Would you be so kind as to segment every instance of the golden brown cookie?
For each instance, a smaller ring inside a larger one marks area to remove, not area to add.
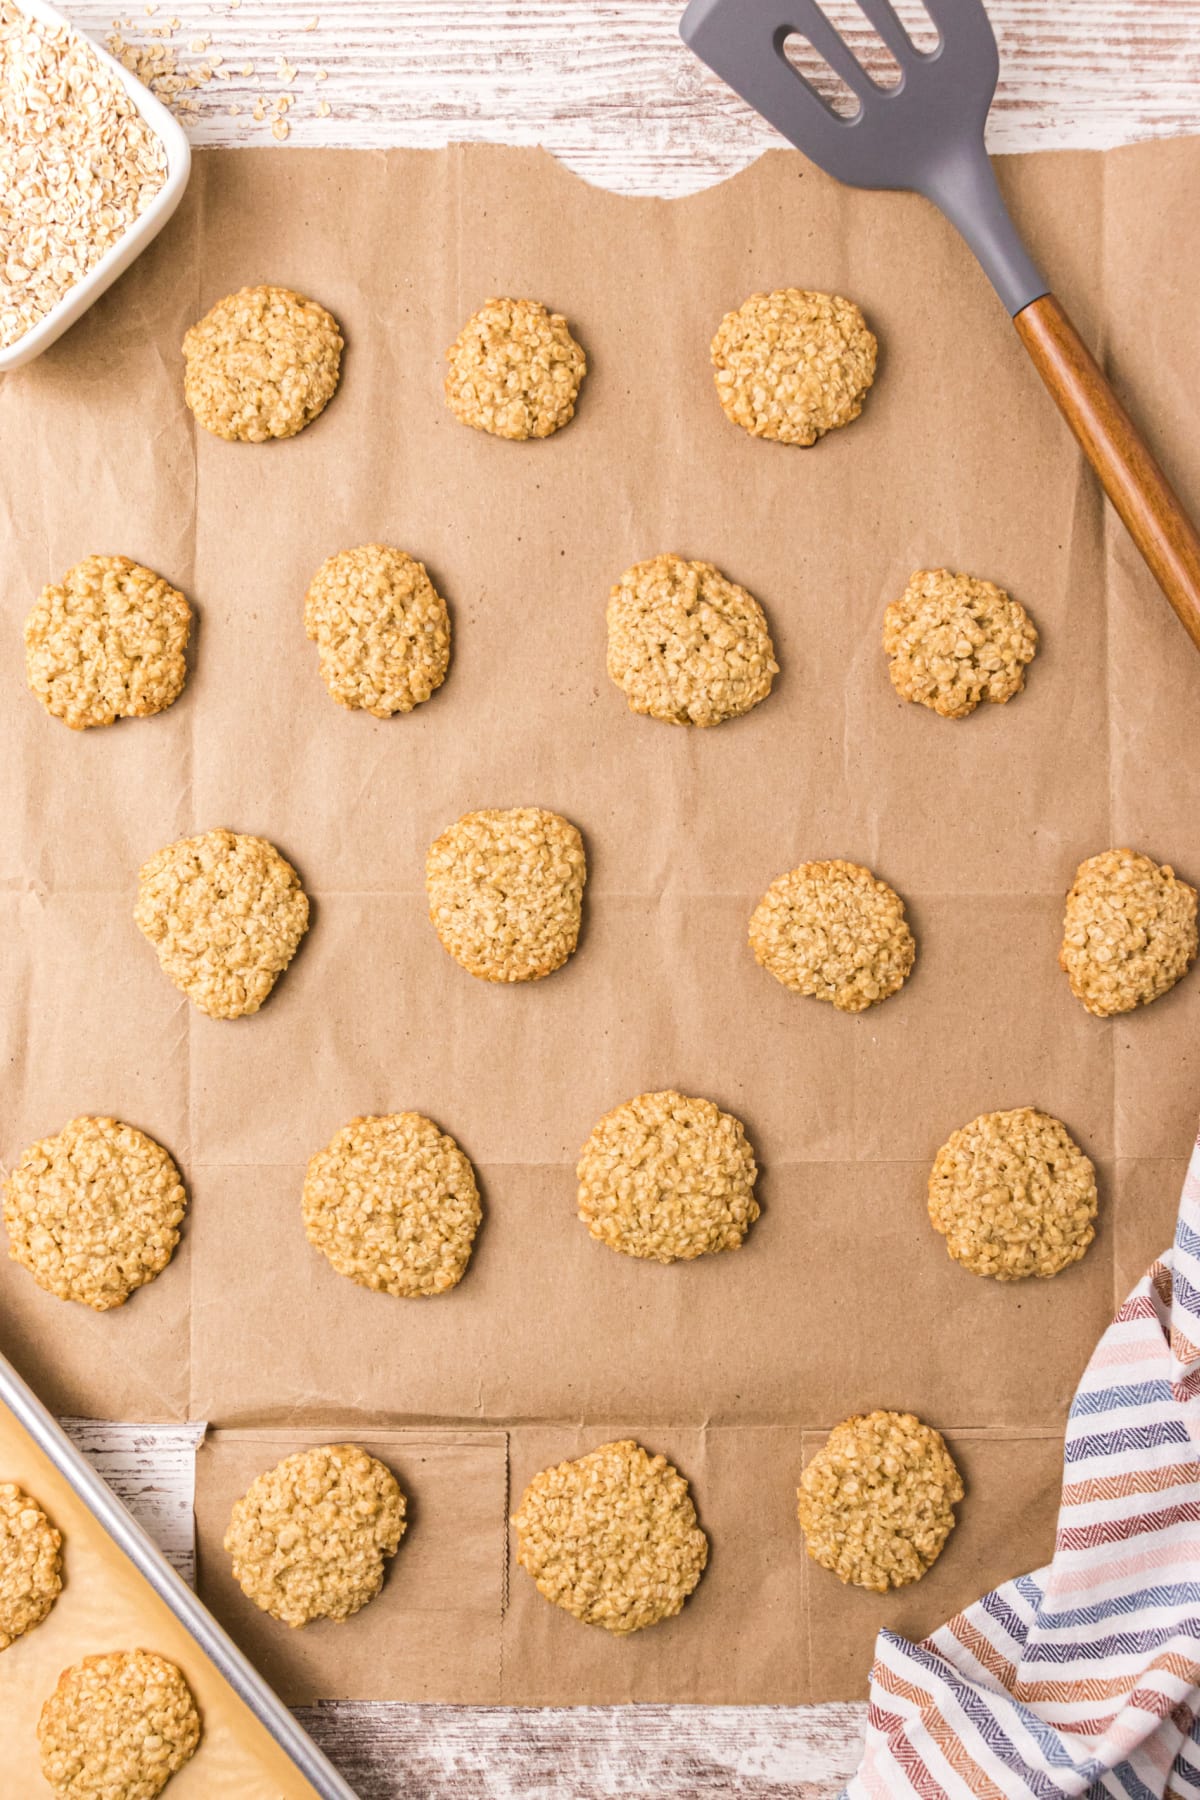
[[[820,436],[857,418],[875,375],[877,343],[856,303],[835,295],[790,288],[752,295],[736,310],[725,315],[712,341],[711,357],[719,400],[728,418],[751,435],[802,446],[812,445]]]
[[[155,949],[165,974],[200,1010],[214,1018],[232,1019],[257,1012],[292,959],[308,925],[309,905],[295,870],[267,840],[218,829],[167,845],[141,868],[134,920]]]
[[[188,1200],[178,1171],[166,1149],[134,1127],[108,1117],[81,1116],[70,1121],[58,1134],[31,1145],[3,1186],[3,1210],[11,1258],[21,1263],[44,1291],[103,1311],[122,1305],[135,1289],[151,1281],[170,1263]]]
[[[541,303],[529,299],[491,298],[469,319],[447,353],[449,366],[445,379],[445,395],[450,408],[461,423],[510,441],[547,437],[572,420],[579,389],[586,372],[586,358],[561,315],[549,313]]]
[[[1094,1167],[1058,1119],[1029,1107],[982,1115],[953,1133],[937,1154],[928,1182],[928,1210],[933,1227],[947,1238],[948,1255],[974,1273],[1004,1281],[1051,1276],[1082,1258],[1093,1239],[1098,1205]]]
[[[17,1638],[34,1628],[48,1615],[62,1587],[61,1568],[61,1537],[36,1501],[14,1482],[0,1482],[0,1652],[8,1648]]]
[[[423,565],[399,549],[370,543],[329,557],[314,576],[305,600],[305,634],[318,645],[320,672],[332,698],[344,707],[364,710],[380,718],[408,712],[431,696],[445,678],[450,656],[450,622],[445,602],[435,590]]]
[[[607,609],[607,673],[624,692],[632,711],[674,723],[710,726],[748,712],[769,694],[774,676],[779,672],[765,615],[756,599],[710,564],[665,553],[631,567],[612,590]]]
[[[518,1534],[518,1559],[545,1597],[580,1620],[622,1637],[679,1613],[707,1563],[708,1541],[698,1523],[686,1480],[660,1455],[653,1456],[632,1440],[610,1443],[577,1459],[543,1470],[530,1482],[511,1521]]]
[[[830,1002],[841,1011],[858,1012],[887,998],[901,987],[915,961],[915,943],[905,919],[905,904],[896,892],[864,867],[841,860],[805,864],[775,879],[750,918],[749,941],[758,962],[789,990]]]
[[[879,1410],[868,1415],[851,1417],[836,1427],[805,1469],[798,1492],[798,1517],[805,1534],[808,1556],[845,1582],[883,1593],[917,1581],[937,1559],[955,1523],[953,1508],[963,1497],[962,1480],[940,1434],[911,1415]]]
[[[66,1800],[152,1800],[190,1759],[200,1743],[201,1725],[194,1699],[180,1669],[163,1657],[144,1648],[89,1656],[61,1673],[57,1686],[43,1706],[37,1728],[43,1775],[54,1793]]]
[[[709,1100],[667,1091],[642,1094],[611,1111],[599,1121],[581,1152],[577,1169],[579,1216],[595,1239],[624,1254],[665,1263],[738,1248],[760,1211],[753,1192],[758,1169],[741,1121]]]
[[[185,400],[199,423],[219,438],[257,443],[294,436],[321,413],[337,388],[344,341],[336,320],[324,307],[286,288],[267,285],[244,288],[220,301],[184,335]]]
[[[429,916],[445,949],[471,974],[491,982],[537,981],[562,966],[576,949],[587,866],[582,840],[576,827],[559,815],[539,808],[477,811],[463,816],[432,844],[425,860]]]
[[[185,597],[154,572],[124,556],[90,555],[68,570],[61,583],[45,586],[24,627],[27,683],[49,712],[75,730],[108,725],[120,717],[145,717],[169,708],[184,687],[191,612]]]
[[[362,1286],[399,1296],[436,1295],[456,1286],[465,1271],[482,1214],[472,1165],[453,1139],[420,1113],[402,1114],[357,1118],[337,1133],[326,1148],[311,1158],[304,1185],[302,1207],[307,1236],[338,1272]]]
[[[1126,1012],[1160,998],[1182,978],[1197,955],[1197,890],[1179,879],[1169,865],[1159,866],[1147,855],[1126,848],[1103,852],[1080,863],[1066,901],[1063,942],[1059,954],[1060,967],[1067,973],[1072,992],[1094,1016],[1103,1017]]]
[[[1038,633],[1025,608],[992,582],[942,569],[915,571],[903,595],[886,608],[882,638],[893,686],[902,698],[926,706],[943,717],[957,719],[967,717],[982,702],[1004,704],[1023,688],[1026,668],[1038,649]]]
[[[235,1503],[224,1541],[237,1582],[253,1604],[293,1628],[319,1618],[344,1621],[378,1595],[383,1583],[385,1561],[395,1554],[406,1528],[406,1500],[390,1470],[358,1446],[344,1444],[311,1448],[289,1456],[254,1480],[244,1496]]]

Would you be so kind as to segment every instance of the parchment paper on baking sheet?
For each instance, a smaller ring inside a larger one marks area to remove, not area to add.
[[[206,1417],[222,1428],[377,1437],[388,1430],[506,1433],[510,1481],[601,1440],[614,1420],[679,1457],[713,1541],[712,1566],[679,1620],[620,1646],[550,1610],[512,1569],[499,1675],[476,1647],[426,1673],[398,1653],[363,1675],[381,1697],[796,1700],[858,1693],[878,1623],[928,1626],[1050,1550],[1058,1435],[1077,1378],[1117,1299],[1166,1240],[1200,1094],[1199,976],[1139,1015],[1102,1023],[1083,1013],[1056,967],[1063,895],[1082,856],[1127,841],[1199,878],[1200,664],[1114,524],[978,270],[920,201],[844,192],[783,151],[708,193],[668,204],[599,193],[536,152],[468,148],[436,153],[200,153],[185,209],[143,260],[51,354],[0,385],[2,655],[0,659],[0,1152],[6,1160],[80,1110],[113,1111],[164,1141],[193,1195],[183,1246],[171,1267],[118,1314],[96,1318],[41,1294],[14,1264],[0,1267],[0,1342],[52,1405],[101,1416]],[[1200,502],[1191,400],[1200,359],[1199,248],[1173,228],[1200,176],[1200,144],[1002,162],[999,175],[1036,254],[1131,398],[1188,500]],[[298,1202],[306,1159],[354,1114],[408,1108],[430,1113],[477,1164],[486,1216],[465,1281],[437,1301],[401,1302],[341,1280],[304,1240]],[[742,1116],[761,1163],[763,1215],[738,1254],[665,1269],[608,1254],[575,1219],[573,1163],[596,1118],[637,1091],[669,1085],[710,1097]],[[163,978],[131,918],[138,865],[173,836],[218,825],[265,834],[295,863],[314,902],[313,930],[260,1016],[232,1024],[201,1018]],[[803,1460],[837,1418],[879,1405],[910,1407],[946,1430],[969,1475],[960,1528],[928,1580],[886,1603],[806,1568],[792,1498]],[[944,1137],[979,1111],[1034,1103],[1060,1116],[1099,1166],[1099,1237],[1082,1264],[1050,1283],[993,1286],[953,1266],[924,1218],[924,1176]],[[136,555],[182,586],[199,614],[192,679],[161,717],[71,736],[23,690],[19,626],[39,586],[92,549]],[[445,956],[424,914],[424,850],[465,809],[520,803],[557,808],[584,832],[591,867],[579,953],[548,981],[508,991],[474,981]],[[605,598],[627,564],[665,549],[713,561],[765,605],[783,670],[772,697],[743,720],[695,733],[632,716],[604,672]],[[791,283],[852,294],[880,336],[880,373],[861,420],[806,452],[748,439],[721,416],[707,360],[715,324],[752,291]],[[315,426],[286,444],[237,447],[195,432],[182,405],[179,343],[186,325],[229,289],[265,279],[314,294],[345,326],[344,387]],[[301,628],[304,588],[327,553],[376,538],[420,556],[449,602],[456,636],[447,684],[413,715],[384,722],[333,707]],[[789,995],[756,966],[744,939],[750,910],[771,878],[801,860],[838,855],[867,863],[908,901],[919,961],[900,995],[854,1019]],[[1022,696],[953,724],[896,699],[879,645],[882,611],[916,567],[944,565],[996,579],[1029,607],[1043,638]],[[470,312],[491,293],[529,294],[566,313],[591,362],[576,420],[555,439],[515,446],[462,429],[441,402],[442,353]],[[201,1459],[201,1562],[220,1579],[225,1474],[221,1435]],[[289,1633],[270,1653],[295,1692],[329,1692],[323,1654]],[[337,1667],[371,1628],[368,1614],[336,1635]],[[498,1585],[506,1568],[503,1518],[489,1515]]]

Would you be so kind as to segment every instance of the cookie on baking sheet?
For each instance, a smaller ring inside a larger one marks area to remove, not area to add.
[[[169,707],[182,691],[187,675],[185,654],[191,628],[191,611],[186,598],[155,572],[125,556],[89,555],[68,570],[61,583],[46,585],[24,625],[27,684],[49,712],[75,730],[109,725],[118,718],[150,716]]]
[[[54,1528],[38,1503],[15,1482],[0,1482],[0,1652],[6,1649],[18,1638],[35,1627],[48,1615],[62,1587],[61,1564],[61,1534]]]
[[[301,1207],[307,1236],[338,1272],[365,1287],[403,1297],[436,1295],[455,1287],[465,1271],[482,1215],[473,1166],[454,1140],[424,1116],[412,1112],[355,1119],[336,1134],[327,1147],[309,1160]]]
[[[1006,1282],[1034,1276],[1048,1279],[1082,1258],[1094,1238],[1098,1202],[1094,1166],[1058,1119],[1030,1107],[985,1114],[953,1133],[937,1154],[928,1182],[928,1212],[934,1228],[946,1237],[948,1254],[972,1272]]]
[[[308,925],[309,905],[296,871],[268,841],[219,828],[166,846],[141,867],[135,921],[155,949],[165,974],[200,1010],[214,1018],[232,1019],[257,1012],[294,955]]]
[[[448,366],[444,385],[447,404],[458,419],[470,427],[508,440],[544,439],[571,421],[587,366],[584,352],[572,335],[564,317],[529,299],[490,298],[467,322],[447,352]]]
[[[577,1168],[579,1216],[594,1238],[622,1254],[667,1263],[740,1247],[748,1228],[760,1214],[753,1191],[758,1169],[741,1121],[709,1101],[670,1090],[641,1094],[600,1119],[582,1150]]]
[[[1094,1016],[1107,1017],[1151,1003],[1171,989],[1187,971],[1197,954],[1197,891],[1177,877],[1169,865],[1158,865],[1148,855],[1125,848],[1103,852],[1080,863],[1067,898],[1059,964],[1068,976],[1072,992]]]
[[[450,622],[445,602],[432,585],[424,566],[399,548],[370,543],[331,555],[314,575],[305,600],[305,634],[318,645],[320,673],[333,699],[346,708],[364,710],[380,718],[408,712],[431,696],[445,678],[450,656]]]
[[[54,1793],[68,1800],[153,1800],[194,1754],[201,1739],[201,1723],[193,1696],[180,1670],[165,1658],[144,1648],[93,1655],[62,1671],[56,1688],[42,1707],[37,1729],[43,1775]]]
[[[798,1493],[798,1513],[809,1557],[847,1583],[883,1593],[917,1581],[935,1562],[956,1522],[953,1508],[963,1497],[962,1480],[941,1435],[911,1414],[877,1411],[847,1419],[831,1431],[825,1444],[804,1469]]]
[[[922,705],[949,719],[967,717],[982,702],[1004,704],[1023,688],[1026,668],[1038,649],[1039,635],[1025,608],[992,582],[942,569],[915,571],[903,595],[885,609],[883,641],[893,687],[902,698]]]
[[[358,1446],[343,1444],[310,1448],[289,1456],[255,1479],[233,1508],[223,1546],[232,1558],[233,1573],[248,1600],[292,1628],[322,1617],[343,1622],[374,1598],[382,1588],[385,1562],[395,1554],[406,1529],[406,1501],[391,1471]]]
[[[108,1117],[80,1116],[70,1121],[59,1133],[29,1146],[3,1186],[3,1214],[12,1258],[26,1268],[44,1291],[103,1311],[122,1305],[135,1289],[149,1282],[167,1266],[177,1245],[188,1200],[177,1168],[166,1149],[134,1127]]]
[[[558,814],[538,808],[477,811],[463,816],[431,845],[425,862],[430,918],[444,947],[472,975],[493,982],[537,981],[562,966],[577,948],[587,864],[579,830]]]
[[[779,669],[765,615],[757,600],[710,564],[663,553],[628,569],[611,591],[607,609],[607,668],[609,676],[624,692],[632,711],[674,723],[711,726],[746,713],[767,696]]]
[[[751,295],[738,309],[725,315],[711,343],[711,357],[719,401],[728,418],[751,435],[806,447],[830,430],[849,424],[861,414],[864,397],[874,381],[878,345],[857,304],[838,295],[789,288]]]
[[[804,864],[776,878],[759,903],[750,921],[749,941],[758,962],[790,990],[823,1000],[846,1012],[858,1012],[889,997],[900,988],[914,965],[915,945],[899,894],[864,867],[839,860]]]
[[[186,333],[182,347],[185,360],[185,400],[200,425],[221,438],[257,443],[294,436],[321,413],[337,389],[344,341],[336,320],[324,307],[286,288],[264,285],[244,288],[222,299]]]
[[[529,1484],[511,1521],[518,1534],[518,1561],[530,1573],[543,1596],[582,1621],[622,1637],[679,1613],[707,1564],[708,1541],[698,1522],[686,1479],[661,1455],[653,1455],[632,1440],[623,1440],[540,1472]]]

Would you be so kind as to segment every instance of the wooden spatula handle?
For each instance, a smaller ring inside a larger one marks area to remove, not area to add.
[[[1200,536],[1157,462],[1056,297],[1047,293],[1016,314],[1013,320],[1029,354],[1139,550],[1196,647],[1200,650]]]

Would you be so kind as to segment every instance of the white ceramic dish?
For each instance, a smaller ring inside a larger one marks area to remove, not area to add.
[[[190,147],[182,129],[164,105],[139,80],[46,0],[15,0],[21,11],[48,24],[65,27],[86,40],[93,52],[118,78],[141,116],[164,145],[167,161],[167,176],[163,186],[149,206],[83,279],[76,283],[46,315],[12,345],[0,351],[0,372],[13,370],[33,360],[61,336],[124,271],[170,219],[182,197],[190,171]]]

